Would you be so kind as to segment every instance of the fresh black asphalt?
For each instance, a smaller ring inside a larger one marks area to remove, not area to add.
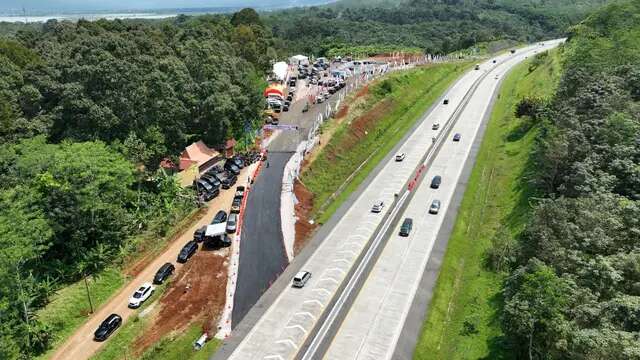
[[[232,326],[235,327],[286,267],[288,263],[282,239],[280,209],[280,199],[283,169],[291,156],[292,152],[270,152],[268,158],[269,168],[265,163],[253,185],[248,198],[243,221],[240,245],[240,256],[236,291],[234,297],[234,306],[232,316]]]

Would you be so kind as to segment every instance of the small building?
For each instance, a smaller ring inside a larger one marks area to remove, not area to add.
[[[224,160],[224,157],[217,151],[208,147],[208,146],[201,141],[198,141],[186,147],[180,156],[178,179],[181,185],[185,187],[192,185],[200,176],[200,174],[215,166],[219,163]]]

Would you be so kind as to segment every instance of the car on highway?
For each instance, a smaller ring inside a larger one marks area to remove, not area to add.
[[[227,219],[227,213],[223,210],[221,210],[217,212],[212,221],[211,224],[215,224],[224,223]]]
[[[376,213],[380,213],[384,207],[384,202],[382,201],[377,201],[373,206],[371,210],[371,212]]]
[[[206,232],[206,226],[204,226],[199,228],[194,232],[193,239],[193,240],[197,242],[201,242],[204,240]]]
[[[301,288],[305,286],[305,285],[311,277],[312,276],[311,272],[305,271],[299,271],[294,277],[292,282],[292,286],[297,288]]]
[[[438,176],[434,176],[431,182],[430,187],[434,189],[438,189],[441,184],[441,182],[442,180],[440,175],[436,175]]]
[[[449,103],[449,99],[444,99],[443,103],[444,105],[448,105]]]
[[[140,286],[129,299],[128,307],[133,309],[137,308],[141,306],[143,302],[150,298],[155,290],[155,288],[152,284],[147,282]]]
[[[410,232],[411,232],[412,228],[413,221],[412,218],[405,218],[401,226],[399,234],[400,236],[405,237],[409,236]]]
[[[438,214],[441,204],[440,200],[433,200],[430,206],[429,211],[430,214]]]
[[[194,255],[198,248],[198,243],[192,240],[185,244],[179,253],[178,257],[177,258],[177,262],[182,263],[186,263],[189,259],[191,257]]]
[[[461,135],[460,133],[456,133],[455,135],[454,133],[453,140],[455,142],[459,142],[461,139]]]
[[[495,63],[497,62],[496,59],[493,59],[492,62]]]
[[[438,123],[434,123],[432,126],[432,130],[438,130],[440,126],[440,124]]]
[[[107,339],[122,323],[122,319],[120,315],[114,313],[108,316],[99,326],[94,333],[94,341],[103,341]]]
[[[395,161],[398,162],[400,162],[404,160],[406,156],[406,154],[404,153],[398,153],[395,157]]]
[[[175,266],[171,263],[167,262],[160,267],[156,273],[153,280],[153,284],[162,284],[168,277],[172,275],[175,269]]]
[[[234,197],[233,201],[232,202],[231,208],[230,210],[231,214],[238,213],[240,212],[242,203],[242,198],[240,197]]]
[[[227,222],[226,223],[226,232],[229,233],[233,233],[236,231],[237,227],[238,215],[234,213],[232,213],[228,218]]]

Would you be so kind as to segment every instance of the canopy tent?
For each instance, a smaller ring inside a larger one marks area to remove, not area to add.
[[[303,55],[294,55],[296,56],[292,56],[289,60],[290,64],[298,65],[302,65],[309,64],[309,58]]]
[[[207,225],[205,233],[206,238],[207,237],[213,237],[223,235],[226,233],[226,222],[224,223],[215,224],[211,225]]]
[[[276,79],[280,81],[284,81],[286,79],[288,68],[288,66],[286,62],[278,62],[273,65],[272,71],[275,76]]]

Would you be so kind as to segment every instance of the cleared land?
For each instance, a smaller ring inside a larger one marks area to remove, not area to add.
[[[504,359],[511,358],[505,348],[500,325],[499,312],[501,305],[501,284],[505,275],[491,271],[485,265],[485,254],[500,228],[514,236],[521,231],[530,208],[528,201],[532,191],[527,183],[528,161],[538,129],[535,125],[531,127],[527,120],[514,118],[514,107],[523,96],[549,97],[555,91],[560,71],[559,54],[557,49],[548,56],[540,55],[517,66],[505,79],[486,131],[478,157],[470,179],[448,247],[420,339],[414,355],[416,359]]]

